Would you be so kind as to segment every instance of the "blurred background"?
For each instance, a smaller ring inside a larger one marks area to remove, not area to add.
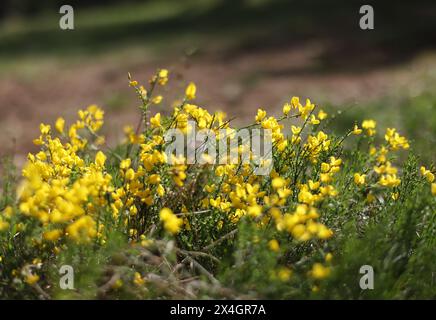
[[[166,99],[156,108],[156,112],[169,113],[173,99],[180,97],[188,81],[194,81],[198,88],[198,104],[211,110],[222,109],[238,123],[250,122],[259,106],[274,114],[280,114],[283,103],[294,95],[309,98],[337,117],[336,129],[342,131],[365,118],[375,118],[381,127],[396,126],[413,141],[412,146],[428,161],[435,159],[436,129],[436,1],[424,1],[286,0],[82,0],[61,1],[57,0],[0,0],[0,156],[13,155],[18,166],[29,151],[35,151],[32,141],[38,134],[39,122],[52,123],[61,114],[68,120],[75,119],[77,110],[94,103],[104,108],[107,118],[105,129],[111,145],[120,140],[123,126],[138,122],[138,104],[134,92],[128,87],[127,72],[140,82],[146,82],[157,68],[167,68],[171,71],[170,84],[161,92]],[[59,28],[59,9],[64,3],[74,7],[75,30],[66,31]],[[373,5],[375,15],[375,30],[361,30],[359,8],[365,4]]]

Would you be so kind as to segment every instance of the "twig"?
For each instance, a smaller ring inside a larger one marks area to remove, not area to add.
[[[235,229],[233,230],[215,241],[210,244],[202,249],[201,251],[208,251],[218,244],[231,237],[235,235],[238,231],[238,229]]]

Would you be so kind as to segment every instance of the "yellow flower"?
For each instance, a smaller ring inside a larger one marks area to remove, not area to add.
[[[362,133],[362,129],[359,128],[358,125],[354,125],[354,127],[352,133],[355,135],[360,135]]]
[[[327,253],[325,257],[325,261],[327,262],[331,262],[333,258],[333,257],[332,253]]]
[[[387,175],[382,175],[379,180],[379,184],[386,187],[395,187],[399,185],[400,185],[401,181],[399,178],[397,178],[396,174],[385,174]]]
[[[4,217],[6,217],[8,219],[12,218],[13,214],[14,216],[14,211],[12,207],[11,206],[7,206],[3,211],[2,213]]]
[[[192,81],[187,87],[185,93],[186,99],[188,100],[192,100],[196,98],[196,86]]]
[[[162,102],[163,98],[161,95],[159,95],[157,96],[152,99],[152,103],[156,104],[160,104]]]
[[[134,280],[133,281],[135,285],[140,286],[144,284],[145,282],[146,281],[142,278],[140,273],[139,272],[135,272],[134,276]]]
[[[291,105],[287,103],[283,106],[283,113],[286,117],[288,115],[291,110]]]
[[[331,158],[330,156],[330,163],[332,167],[336,167],[341,165],[342,164],[342,160],[340,159],[336,159],[336,158],[332,156]]]
[[[321,172],[326,173],[330,171],[330,165],[327,163],[323,163],[325,162],[321,163]]]
[[[294,106],[292,107],[296,109],[300,107],[301,105],[299,99],[299,97],[297,97],[293,96],[291,99],[291,105]]]
[[[312,190],[316,190],[320,187],[320,183],[319,181],[317,182],[312,181],[314,180],[310,180],[308,181],[309,189]]]
[[[4,222],[0,216],[0,232],[7,230],[9,227],[9,223],[5,221]]]
[[[354,183],[357,185],[364,185],[365,183],[365,181],[366,175],[364,174],[355,173],[354,176]]]
[[[321,109],[318,113],[318,118],[321,120],[323,120],[327,118],[328,114],[322,110]]]
[[[51,128],[50,125],[46,125],[42,123],[40,125],[40,131],[42,135],[48,135],[50,131]]]
[[[160,212],[160,220],[163,221],[165,230],[171,233],[172,234],[176,234],[180,232],[180,229],[183,224],[183,219],[178,218],[173,212],[171,209],[167,208],[163,208]]]
[[[116,290],[122,287],[123,286],[123,282],[122,279],[118,279],[112,284],[111,288],[112,286],[112,289]]]
[[[262,213],[262,206],[256,204],[251,206],[250,205],[247,209],[247,212],[250,216],[255,218],[261,215]]]
[[[333,235],[333,231],[326,227],[327,226],[321,225],[320,224],[317,235],[319,239],[326,240],[332,237]]]
[[[133,180],[135,176],[135,173],[133,169],[131,168],[130,168],[126,171],[125,178],[128,182],[129,181]]]
[[[436,183],[432,183],[431,185],[431,189],[432,195],[436,196]]]
[[[268,245],[270,249],[271,250],[275,252],[279,252],[280,251],[280,247],[279,242],[275,239],[273,239],[268,242]]]
[[[156,174],[152,174],[148,179],[148,182],[151,184],[159,184],[161,180],[161,179],[160,175]]]
[[[79,243],[84,242],[88,242],[97,235],[96,224],[94,220],[90,216],[86,215],[87,216],[83,216],[76,221],[69,225],[66,229],[69,238]]]
[[[160,128],[161,126],[161,114],[159,113],[158,112],[155,116],[150,119],[150,123],[152,128]]]
[[[283,267],[279,269],[278,274],[277,274],[279,279],[283,282],[285,282],[289,280],[292,274],[292,271],[290,269]]]
[[[407,150],[410,147],[408,141],[405,137],[401,136],[397,133],[395,128],[387,128],[385,136],[385,139],[389,144],[392,150],[397,150],[400,148]]]
[[[35,274],[30,273],[26,275],[25,282],[30,285],[34,285],[35,284],[39,281],[40,277],[39,276]]]
[[[313,125],[318,125],[320,122],[320,120],[316,119],[316,116],[312,114],[310,118],[310,123]]]
[[[319,263],[315,263],[313,266],[311,272],[310,270],[310,274],[313,278],[318,279],[323,279],[327,278],[330,274],[330,268],[326,267]]]
[[[61,117],[59,117],[56,121],[55,126],[56,130],[60,133],[63,133],[64,132],[65,120]]]
[[[123,169],[128,169],[131,165],[131,160],[132,159],[128,158],[123,160],[120,162],[120,168]]]
[[[284,187],[286,183],[285,179],[284,179],[280,177],[277,177],[273,179],[271,184],[274,189],[279,189]]]
[[[161,85],[165,85],[167,83],[168,79],[168,75],[169,73],[167,69],[161,69],[158,74],[159,78],[158,83]]]
[[[373,136],[375,134],[376,122],[373,120],[364,120],[362,123],[362,128],[367,130],[368,137],[369,136]]]
[[[258,109],[257,114],[255,118],[256,122],[260,123],[266,116],[266,111],[262,109]]]
[[[56,229],[54,230],[48,231],[43,233],[43,238],[48,241],[52,241],[54,242],[58,240],[62,235],[62,231],[58,229]]]
[[[429,170],[428,170],[423,166],[421,166],[420,169],[421,175],[426,178],[428,182],[432,183],[435,179],[435,177],[433,173]]]
[[[156,190],[157,194],[162,197],[163,196],[165,195],[165,188],[160,184],[159,184]]]
[[[98,151],[95,158],[95,164],[100,167],[104,167],[106,161],[106,157],[102,151]]]

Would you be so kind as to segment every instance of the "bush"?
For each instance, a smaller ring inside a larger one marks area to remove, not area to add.
[[[29,155],[17,188],[10,170],[2,191],[0,227],[0,296],[8,298],[134,298],[276,298],[436,298],[432,275],[436,255],[434,251],[436,229],[434,167],[419,166],[417,156],[405,156],[410,143],[394,129],[388,127],[382,139],[377,138],[377,122],[369,119],[352,125],[344,135],[336,135],[330,130],[332,119],[307,99],[304,104],[295,96],[283,108],[283,116],[275,119],[259,108],[254,122],[243,129],[261,129],[272,134],[272,161],[261,159],[253,152],[249,153],[249,161],[242,162],[247,140],[229,151],[236,152],[236,163],[217,164],[210,149],[204,153],[206,140],[194,145],[196,158],[189,163],[189,153],[179,158],[167,152],[173,142],[167,134],[177,128],[185,140],[193,130],[208,130],[216,135],[218,142],[237,141],[240,129],[234,129],[222,112],[210,113],[192,103],[196,94],[196,85],[188,84],[184,98],[177,102],[170,116],[150,115],[154,104],[161,103],[162,97],[155,92],[168,81],[168,70],[162,69],[152,76],[148,90],[129,77],[130,83],[141,101],[139,126],[125,128],[126,141],[115,148],[109,148],[100,134],[104,112],[94,105],[78,112],[79,119],[68,127],[60,117],[53,126],[40,124],[41,135],[33,142],[41,147],[38,153]],[[374,290],[361,290],[359,269],[365,265],[371,265],[375,271]],[[63,266],[71,266],[74,273],[74,289],[62,290]],[[255,174],[264,165],[271,165],[271,171],[265,175]]]

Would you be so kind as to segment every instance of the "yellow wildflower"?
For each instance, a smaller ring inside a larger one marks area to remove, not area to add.
[[[433,173],[429,170],[428,170],[423,166],[421,166],[420,169],[421,175],[426,178],[428,182],[432,183],[435,179],[435,177]]]
[[[171,209],[167,208],[163,208],[160,212],[160,220],[163,221],[165,230],[171,233],[172,234],[176,234],[180,232],[180,229],[183,224],[183,219],[178,218],[173,212]]]
[[[362,128],[365,129],[368,136],[373,136],[375,134],[376,122],[373,120],[364,120],[362,123]]]
[[[102,151],[98,151],[95,158],[95,164],[100,167],[104,167],[105,163],[107,158],[106,157]]]
[[[366,175],[364,174],[355,173],[354,176],[354,183],[357,185],[364,185],[365,183],[365,181]]]
[[[359,128],[357,124],[355,125],[354,126],[352,133],[355,135],[360,135],[362,133],[362,129]]]
[[[280,251],[280,247],[279,242],[275,239],[273,239],[268,242],[268,245],[270,249],[271,250],[275,252],[279,252]]]
[[[311,272],[310,270],[310,274],[313,278],[318,279],[323,279],[327,278],[330,274],[331,271],[330,268],[326,267],[319,263],[315,263],[313,266]]]
[[[192,100],[196,98],[196,86],[192,81],[187,87],[185,92],[185,96],[187,100]]]
[[[60,117],[56,120],[55,127],[58,132],[62,134],[64,132],[65,120],[61,117]]]
[[[157,96],[152,99],[152,103],[156,104],[160,104],[162,102],[163,98],[161,95],[159,95]]]
[[[279,279],[283,282],[285,282],[289,280],[291,278],[292,272],[291,270],[285,267],[283,267],[279,269],[278,274],[277,274]]]
[[[161,85],[165,85],[167,83],[168,79],[168,75],[169,73],[167,69],[161,69],[158,74],[159,80],[158,78],[158,83]]]
[[[283,106],[283,113],[286,117],[288,115],[291,110],[291,105],[287,103]]]

